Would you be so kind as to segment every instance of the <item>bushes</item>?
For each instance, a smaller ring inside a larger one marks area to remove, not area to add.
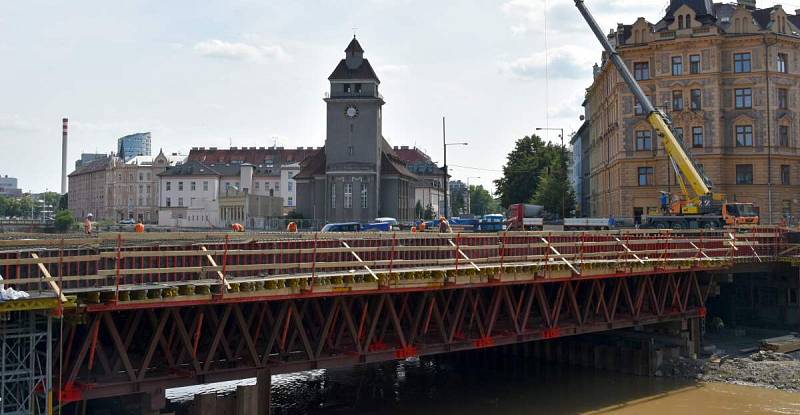
[[[76,221],[71,212],[67,210],[61,210],[56,213],[54,224],[56,230],[62,233],[66,232],[72,229],[75,225]]]

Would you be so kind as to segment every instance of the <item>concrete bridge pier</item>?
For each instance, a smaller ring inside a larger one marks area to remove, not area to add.
[[[255,385],[240,385],[233,394],[225,396],[218,395],[214,393],[195,396],[194,401],[191,406],[190,415],[269,415],[271,411],[271,371],[267,367],[258,371]]]

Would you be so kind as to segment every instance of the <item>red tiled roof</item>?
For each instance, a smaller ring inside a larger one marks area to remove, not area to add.
[[[209,164],[223,164],[235,162],[245,162],[253,164],[257,166],[263,164],[270,159],[276,167],[284,164],[289,164],[303,161],[304,159],[318,150],[312,147],[289,149],[281,147],[272,147],[268,148],[260,147],[234,147],[227,149],[211,148],[192,148],[186,161],[197,161]]]

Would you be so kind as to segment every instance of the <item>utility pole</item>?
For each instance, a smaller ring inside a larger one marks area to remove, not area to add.
[[[445,205],[444,214],[445,217],[449,217],[449,197],[448,199],[449,185],[448,181],[449,173],[449,169],[447,163],[447,146],[456,145],[460,145],[467,146],[469,143],[465,142],[447,143],[446,138],[446,123],[444,115],[442,118],[442,138],[443,142],[444,182],[444,201]]]
[[[448,211],[449,207],[449,201],[448,196],[449,186],[448,179],[449,177],[447,161],[447,154],[446,131],[446,121],[444,115],[442,118],[442,130],[443,150],[444,188],[444,217],[447,218],[449,217]]]
[[[564,138],[564,128],[547,128],[537,127],[536,130],[539,131],[545,130],[554,131],[560,131],[561,153],[561,168],[563,173],[565,177],[566,182],[569,183],[569,177],[567,177],[567,164],[565,151]],[[566,189],[562,197],[562,221],[566,216]]]

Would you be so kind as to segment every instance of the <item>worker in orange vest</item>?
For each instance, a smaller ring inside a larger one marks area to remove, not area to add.
[[[424,232],[426,228],[426,224],[425,222],[421,222],[418,227],[418,229],[420,232]]]
[[[137,223],[134,227],[134,232],[137,233],[144,233],[145,229],[144,225],[141,223]]]
[[[295,233],[298,231],[297,224],[294,222],[289,222],[287,228],[287,232],[291,233]]]
[[[235,232],[244,232],[244,226],[238,223],[234,223],[232,226],[232,230]]]
[[[452,233],[452,229],[446,218],[442,216],[441,218],[440,216],[439,231],[441,233]]]
[[[92,213],[89,213],[86,217],[84,221],[84,230],[85,234],[90,235],[92,234],[92,221],[93,217]]]

